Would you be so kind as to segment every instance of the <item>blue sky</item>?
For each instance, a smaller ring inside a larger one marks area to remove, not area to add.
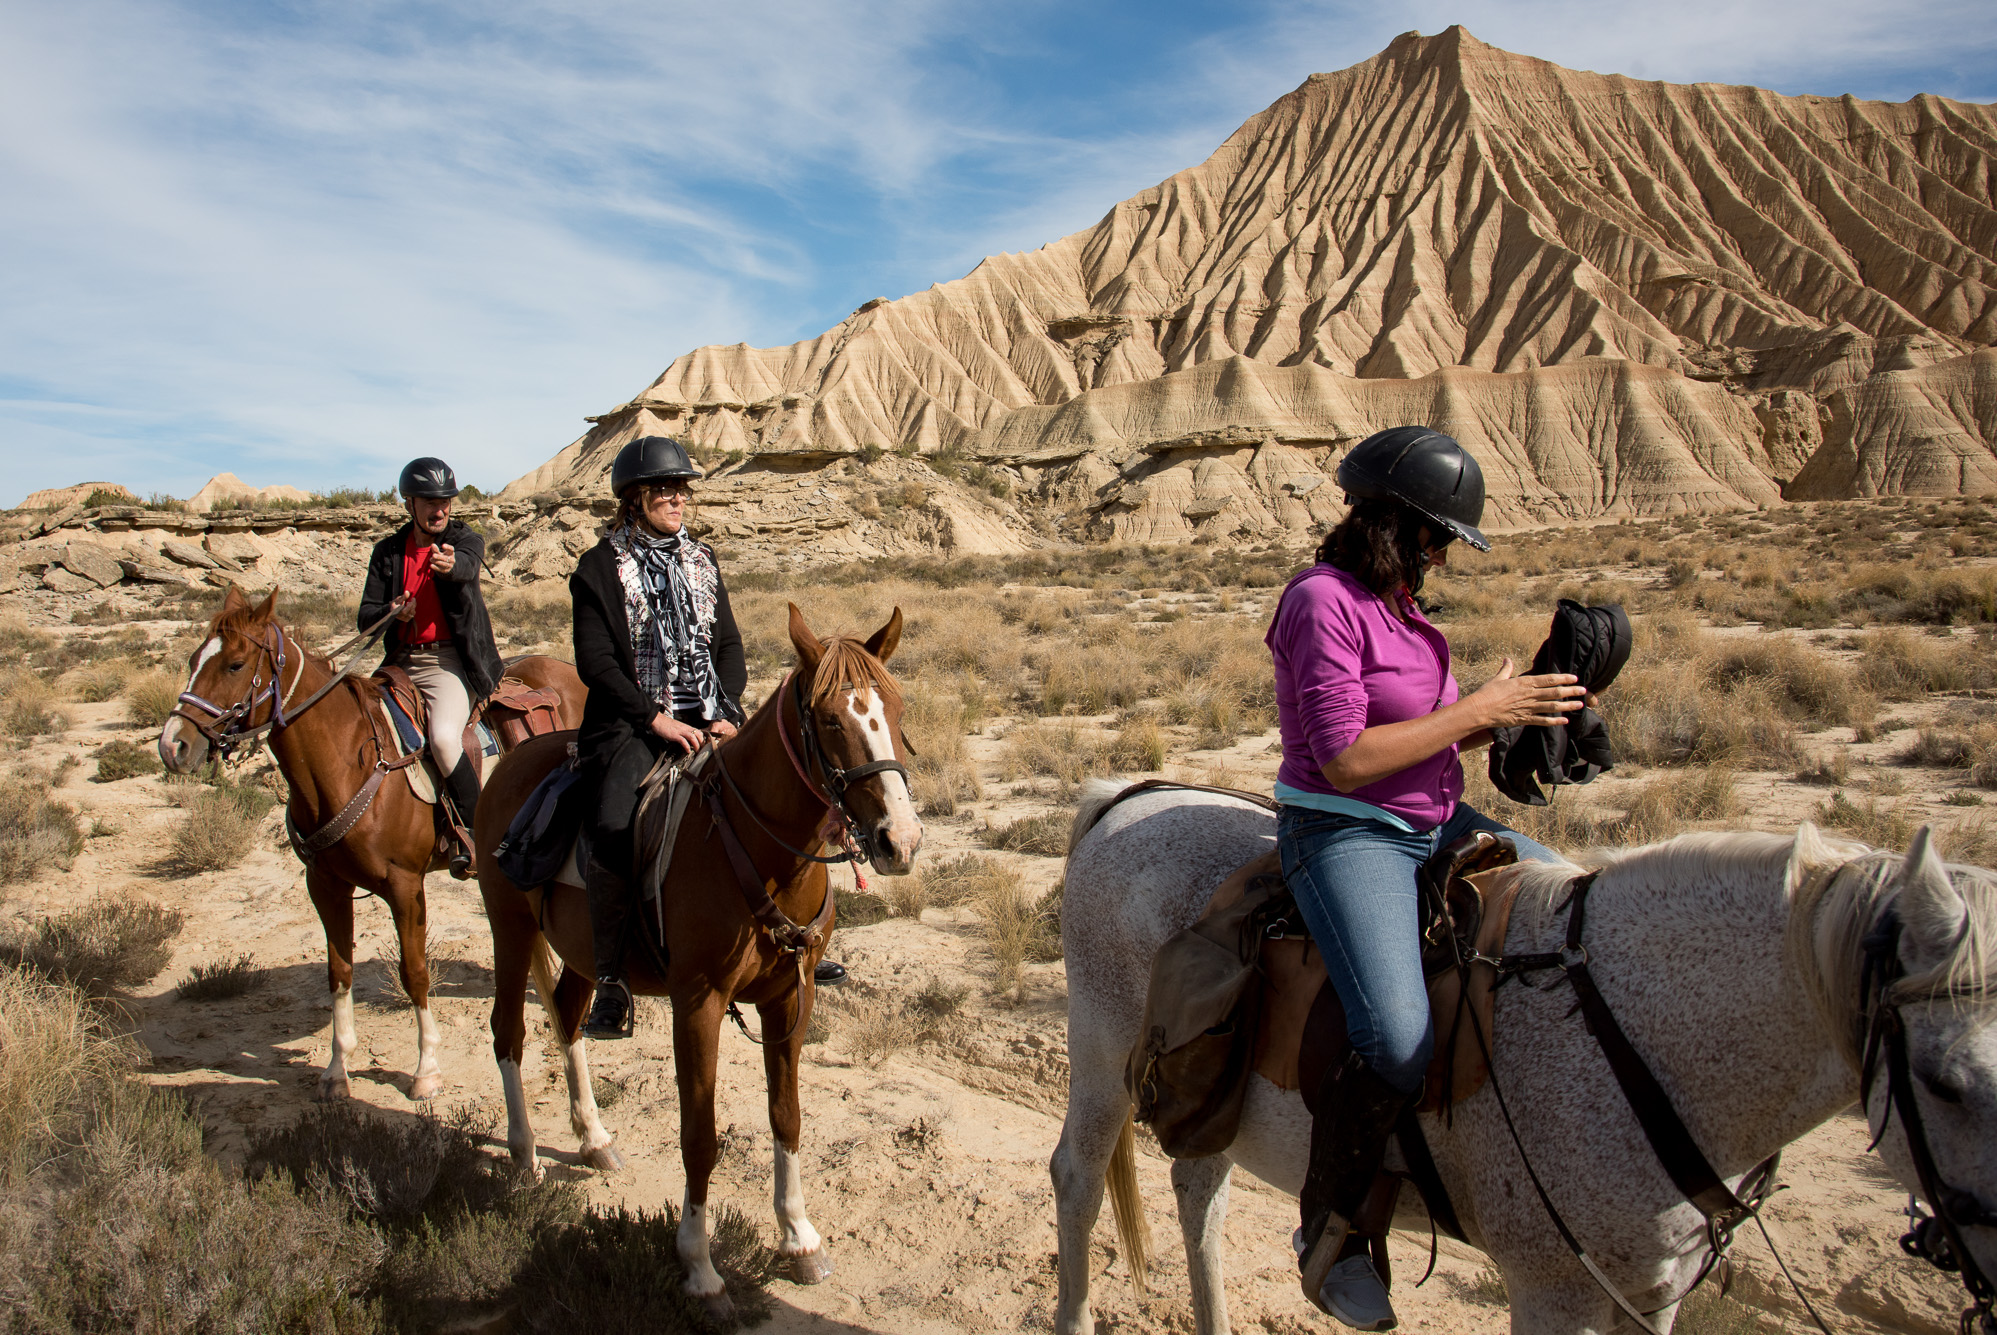
[[[816,2],[711,4],[62,0],[13,0],[0,15],[0,505],[38,488],[100,478],[184,496],[222,469],[259,484],[388,486],[406,457],[438,452],[489,489],[538,464],[582,432],[581,415],[623,402],[680,353],[705,343],[781,344],[822,331],[872,296],[898,296],[962,274],[987,252],[1028,249],[1093,223],[1115,202],[1204,157],[1242,121],[1315,72],[1364,60],[1400,32],[1463,23],[1482,40],[1578,68],[1900,100],[1922,90],[1979,102],[1997,100],[1997,7],[1986,0],[1784,0],[1606,7],[1597,0],[1387,4],[1305,0],[1285,4]]]

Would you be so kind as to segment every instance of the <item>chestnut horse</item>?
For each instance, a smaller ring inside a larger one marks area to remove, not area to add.
[[[759,1011],[775,1154],[775,1203],[783,1254],[798,1282],[815,1283],[831,1273],[822,1239],[805,1214],[800,1173],[798,1066],[813,997],[810,979],[833,925],[826,862],[811,851],[841,845],[860,850],[881,874],[907,874],[923,836],[906,781],[900,691],[885,667],[902,633],[900,610],[868,640],[815,637],[793,604],[788,622],[797,668],[733,737],[716,748],[701,776],[712,789],[690,800],[659,895],[669,962],[662,973],[651,950],[634,944],[626,963],[633,993],[671,998],[686,1196],[676,1244],[687,1269],[686,1291],[722,1320],[733,1308],[709,1255],[705,1204],[718,1149],[714,1115],[720,1028],[737,999]],[[539,1173],[520,1067],[525,1036],[524,997],[530,970],[566,1047],[572,1122],[588,1164],[610,1170],[622,1162],[597,1116],[579,1024],[594,990],[591,922],[584,890],[561,882],[518,888],[498,869],[492,853],[520,804],[565,757],[569,734],[553,734],[525,742],[496,766],[476,820],[479,878],[494,939],[494,1049],[506,1092],[509,1149],[523,1174]],[[749,906],[749,896],[774,900],[784,943]],[[746,858],[741,879],[727,849],[732,838]],[[564,964],[557,983],[547,953],[550,942]],[[649,933],[659,926],[640,914]]]
[[[419,1049],[408,1097],[427,1100],[443,1087],[437,1054],[440,1034],[428,1005],[425,873],[440,866],[432,806],[417,800],[404,776],[391,770],[376,781],[377,761],[393,761],[394,744],[378,714],[376,686],[355,676],[334,683],[336,671],[325,657],[308,649],[275,618],[276,590],[254,608],[233,584],[190,660],[190,675],[180,706],[162,728],[158,749],[168,771],[183,775],[267,731],[270,749],[289,786],[288,817],[301,839],[329,825],[374,781],[377,790],[345,835],[306,862],[306,884],[326,935],[333,1020],[330,1061],[319,1079],[320,1098],[345,1098],[349,1093],[348,1064],[357,1045],[353,1008],[354,888],[360,886],[388,903],[399,937],[401,983],[417,1014]],[[533,655],[507,664],[507,675],[561,695],[563,726],[577,726],[585,693],[572,666],[551,658]]]

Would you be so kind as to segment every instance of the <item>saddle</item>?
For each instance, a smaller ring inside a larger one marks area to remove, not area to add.
[[[1155,959],[1140,1042],[1130,1055],[1125,1078],[1140,1121],[1151,1125],[1167,1155],[1201,1158],[1224,1151],[1234,1140],[1250,1074],[1259,1074],[1282,1090],[1302,1089],[1309,1103],[1326,1069],[1343,1060],[1350,1047],[1344,1012],[1271,853],[1246,864],[1223,883],[1200,920],[1167,942]],[[1494,835],[1479,831],[1437,852],[1421,873],[1423,961],[1437,1041],[1418,1108],[1437,1113],[1477,1092],[1489,1074],[1483,1055],[1490,1038],[1496,970],[1486,961],[1501,955],[1518,882],[1503,869],[1518,861],[1514,847]],[[1467,995],[1456,962],[1469,958]],[[1468,1032],[1474,1022],[1485,1043]]]

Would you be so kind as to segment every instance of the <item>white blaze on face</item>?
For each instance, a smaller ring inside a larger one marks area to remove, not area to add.
[[[895,760],[892,730],[880,695],[871,688],[853,690],[848,697],[847,711],[856,721],[870,761]],[[891,838],[897,847],[913,851],[921,836],[921,826],[903,775],[892,770],[879,774]]]
[[[195,659],[186,690],[192,693],[195,683],[202,671],[221,649],[222,641],[220,636],[212,636],[200,649]]]
[[[175,747],[194,753],[198,735],[184,717],[174,716],[168,719],[161,732],[159,749],[164,761],[171,767],[175,762]],[[198,651],[184,693],[192,693],[197,679],[208,664],[222,649],[221,636],[211,636]]]

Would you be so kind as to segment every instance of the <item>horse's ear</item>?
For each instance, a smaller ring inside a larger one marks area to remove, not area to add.
[[[1806,820],[1798,828],[1786,869],[1785,882],[1787,893],[1793,897],[1814,870],[1835,860],[1834,852],[1813,823]]]
[[[866,649],[882,663],[886,663],[896,651],[903,628],[902,615],[898,606],[893,611],[888,623],[866,641]]]
[[[224,601],[220,610],[224,614],[240,611],[248,607],[248,601],[239,586],[231,582],[227,589]]]
[[[794,602],[789,605],[788,634],[798,655],[800,666],[806,674],[814,673],[824,653],[824,646],[806,624],[800,610]]]
[[[1920,959],[1930,962],[1941,960],[1955,949],[1968,916],[1965,902],[1951,881],[1934,842],[1930,826],[1919,828],[1900,868],[1899,916]]]
[[[262,622],[268,621],[274,614],[277,598],[277,591],[274,587],[261,604],[257,606],[253,614],[255,620]]]

